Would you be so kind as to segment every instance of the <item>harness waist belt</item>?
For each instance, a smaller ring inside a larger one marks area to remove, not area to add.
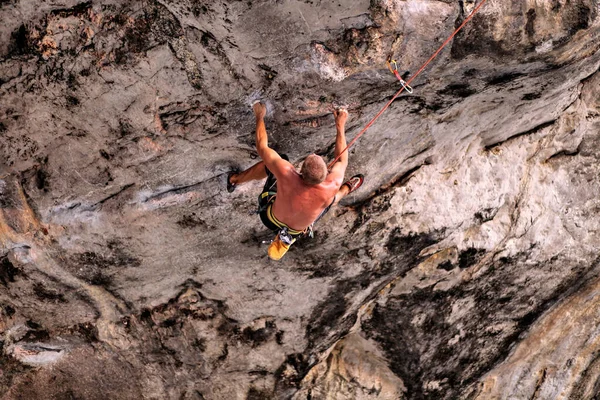
[[[280,221],[275,217],[273,213],[272,208],[273,203],[268,204],[267,213],[267,218],[275,225],[279,228],[287,228],[289,234],[294,236],[298,236],[303,234],[307,231],[305,230],[301,231],[290,228],[288,225]]]

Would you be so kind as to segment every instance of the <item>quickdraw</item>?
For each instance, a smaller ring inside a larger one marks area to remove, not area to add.
[[[388,60],[387,63],[388,68],[396,77],[399,80],[405,91],[411,94],[413,93],[413,91],[412,87],[408,85],[406,81],[403,79],[398,70],[398,68],[396,60]]]

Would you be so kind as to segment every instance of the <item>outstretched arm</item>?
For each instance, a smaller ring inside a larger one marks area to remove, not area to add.
[[[278,178],[282,175],[291,164],[285,160],[275,151],[268,146],[268,138],[266,128],[264,121],[264,117],[266,114],[266,108],[264,104],[260,103],[256,103],[253,108],[256,118],[256,145],[258,153],[268,169]]]
[[[337,134],[336,134],[335,157],[339,157],[338,161],[332,166],[331,172],[332,178],[336,180],[340,187],[341,186],[348,163],[348,151],[344,151],[347,145],[345,134],[345,126],[348,115],[347,110],[343,109],[334,110],[334,115],[336,124],[336,128]]]

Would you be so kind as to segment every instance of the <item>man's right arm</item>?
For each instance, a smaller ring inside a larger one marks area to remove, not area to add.
[[[341,186],[348,163],[348,151],[344,151],[347,145],[345,134],[345,125],[348,114],[347,111],[336,110],[334,114],[336,122],[336,132],[335,157],[339,157],[338,161],[333,165],[330,174],[332,174],[335,181]]]
[[[285,160],[274,150],[268,146],[268,137],[264,121],[264,114],[265,110],[263,109],[261,114],[257,115],[256,122],[256,145],[258,154],[264,162],[267,168],[279,179],[290,169],[294,168],[289,162]]]

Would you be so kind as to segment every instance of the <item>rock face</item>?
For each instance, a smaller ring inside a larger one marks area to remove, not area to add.
[[[151,1],[115,2],[110,0],[47,2],[0,0],[0,223],[0,394],[6,399],[489,399],[595,399],[600,394],[600,260],[598,256],[600,216],[600,31],[598,0],[489,0],[467,26],[412,84],[415,93],[401,95],[350,151],[349,175],[362,171],[366,184],[318,223],[315,239],[297,242],[281,262],[268,261],[264,243],[272,238],[254,214],[261,182],[246,184],[230,195],[224,190],[227,171],[256,163],[251,102],[257,98],[267,99],[270,145],[299,164],[311,152],[332,158],[335,131],[330,106],[343,104],[349,107],[348,138],[352,138],[398,90],[398,83],[384,65],[389,56],[397,57],[399,69],[410,77],[477,5],[472,1],[371,0]]]

